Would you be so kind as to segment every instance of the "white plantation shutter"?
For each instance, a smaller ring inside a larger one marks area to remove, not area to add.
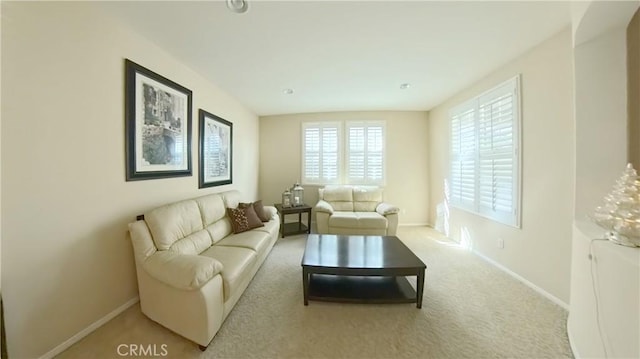
[[[385,121],[347,121],[343,129],[343,122],[302,122],[302,184],[339,184],[343,183],[367,185],[384,185],[385,179]]]
[[[368,121],[366,122],[347,122],[346,127],[346,176],[347,183],[353,184],[384,185],[384,173],[385,127],[383,122],[378,122]]]
[[[516,77],[483,94],[451,110],[451,165],[450,180],[451,204],[456,206],[509,225],[519,226],[520,191],[519,184],[519,130],[520,126],[519,111],[519,78]]]
[[[347,155],[348,176],[349,182],[356,182],[360,181],[364,183],[365,175],[366,162],[365,157],[365,127],[348,127],[347,142],[348,140]]]
[[[498,218],[502,221],[515,224],[514,218],[516,207],[516,195],[515,191],[517,187],[515,181],[518,177],[515,173],[517,162],[514,131],[516,127],[516,89],[512,83],[507,83],[479,98],[479,118],[478,122],[479,132],[479,149],[478,153],[479,161],[479,213],[494,218]]]
[[[340,175],[340,124],[335,122],[328,122],[324,123],[303,123],[302,130],[303,139],[302,168],[302,180],[304,184],[330,184],[339,183]]]
[[[452,146],[451,151],[451,202],[459,207],[473,210],[475,205],[476,151],[476,136],[474,108],[467,106],[457,107],[452,114],[451,131],[451,142]]]

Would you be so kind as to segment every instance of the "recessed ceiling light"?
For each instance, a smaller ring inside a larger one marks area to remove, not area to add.
[[[408,83],[404,83],[400,85],[400,89],[408,89],[411,85]]]
[[[293,94],[294,92],[294,90],[290,88],[287,88],[283,90],[283,93],[289,95]]]
[[[226,4],[229,9],[234,12],[239,14],[247,12],[249,6],[247,0],[226,0]]]

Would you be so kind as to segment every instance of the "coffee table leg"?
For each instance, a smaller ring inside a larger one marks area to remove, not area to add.
[[[304,305],[307,306],[308,304],[308,293],[309,287],[310,273],[308,273],[307,269],[303,267],[303,287]]]
[[[421,308],[422,306],[423,294],[424,284],[424,280],[425,270],[421,269],[418,274],[417,277],[417,288],[416,293],[417,299],[416,297],[417,302],[416,304],[417,308]]]

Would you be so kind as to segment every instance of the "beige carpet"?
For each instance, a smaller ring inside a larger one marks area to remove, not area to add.
[[[572,357],[566,333],[566,311],[478,257],[453,245],[433,230],[423,227],[402,227],[398,235],[427,265],[423,307],[420,311],[412,304],[369,305],[310,302],[306,308],[303,304],[300,263],[305,243],[305,235],[280,239],[256,276],[206,351],[202,353],[196,345],[174,334],[149,320],[140,313],[139,305],[134,306],[63,353],[59,358],[118,358],[117,347],[122,344],[156,345],[156,353],[161,354],[164,343],[168,357],[181,358],[557,358]]]

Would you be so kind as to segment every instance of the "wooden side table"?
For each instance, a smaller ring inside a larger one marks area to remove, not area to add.
[[[280,216],[281,222],[281,234],[283,239],[287,235],[297,234],[304,233],[310,233],[311,221],[311,213],[312,207],[305,204],[300,206],[282,207],[282,204],[274,204]],[[285,223],[285,216],[289,214],[298,214],[298,222]],[[307,212],[307,225],[302,224],[302,213]]]

